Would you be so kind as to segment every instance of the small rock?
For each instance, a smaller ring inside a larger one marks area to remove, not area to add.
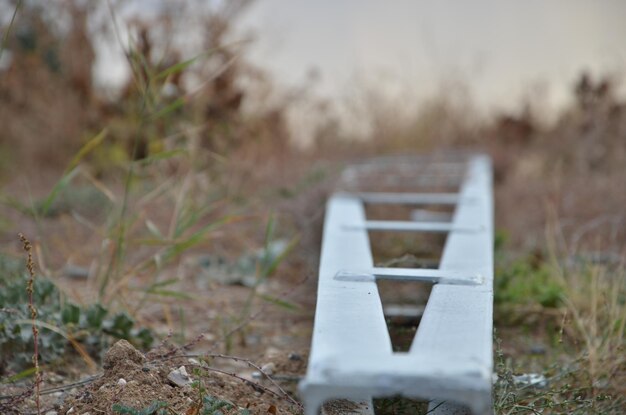
[[[546,353],[546,347],[540,344],[535,344],[530,347],[530,354],[535,355],[542,355]]]
[[[261,343],[261,336],[256,334],[250,334],[245,337],[245,341],[247,345],[252,346],[257,345]]]
[[[183,387],[191,384],[192,380],[186,371],[185,367],[182,366],[177,369],[173,370],[168,374],[167,378],[170,382],[179,387]]]
[[[188,362],[191,364],[196,365],[200,365],[200,361],[194,358],[188,358]]]
[[[71,414],[75,412],[74,407],[71,407],[66,413],[66,415]]]
[[[266,349],[265,354],[267,358],[272,358],[282,356],[284,352],[275,347],[271,346]]]
[[[513,380],[515,384],[520,386],[527,387],[533,387],[541,389],[547,387],[548,381],[544,375],[535,373],[530,373],[514,376],[513,375]]]
[[[117,383],[118,385],[123,387],[124,386],[128,383],[127,382],[124,378],[120,378]]]
[[[52,410],[53,411],[49,411],[44,414],[46,415],[58,415],[58,413],[57,412]]]
[[[291,353],[288,355],[288,359],[292,361],[300,361],[302,360],[302,356],[299,354],[295,353]]]
[[[276,368],[276,365],[273,363],[271,362],[266,364],[261,367],[262,372],[263,372],[267,375],[271,376],[274,372]]]
[[[84,280],[88,279],[89,275],[89,270],[90,269],[70,264],[67,264],[63,270],[64,275],[69,278],[73,279]]]

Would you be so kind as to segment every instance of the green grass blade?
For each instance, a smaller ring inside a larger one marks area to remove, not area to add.
[[[151,220],[147,219],[146,219],[145,223],[148,230],[157,240],[163,240],[164,238],[162,234],[158,228],[156,224],[154,224]]]
[[[195,299],[196,297],[192,295],[185,292],[175,290],[165,289],[164,288],[179,282],[179,280],[175,278],[163,281],[152,284],[145,292],[148,294],[158,295],[166,297],[169,297],[181,299]]]
[[[179,280],[175,278],[170,278],[172,279],[169,279],[151,284],[149,288],[148,287],[148,292],[153,289],[158,288],[169,286],[178,282]]]
[[[31,376],[35,374],[36,372],[36,367],[32,367],[10,376],[0,381],[1,384],[7,384],[14,383],[20,380]]]
[[[162,117],[176,110],[184,105],[187,99],[183,96],[176,99],[175,101],[154,113],[152,116],[153,119],[157,119]]]
[[[74,169],[63,175],[61,179],[54,185],[51,191],[44,201],[39,209],[42,215],[47,215],[52,205],[56,199],[60,192],[68,186],[79,171],[79,167],[75,167]]]
[[[16,4],[11,19],[2,39],[2,43],[0,46],[0,58],[2,57],[3,53],[6,48],[7,40],[8,42],[8,37],[12,29],[17,15],[19,10],[20,9],[22,4],[22,0],[19,0]]]
[[[16,199],[10,196],[0,193],[0,203],[9,207],[21,213],[29,215],[33,214],[32,208],[20,202]]]
[[[227,216],[217,221],[206,225],[186,239],[173,245],[166,250],[163,256],[163,261],[168,262],[185,251],[204,241],[207,234],[219,228],[236,220],[237,217]]]
[[[179,299],[186,300],[192,300],[198,298],[186,293],[181,291],[169,290],[154,289],[147,292],[149,294]]]
[[[165,79],[169,76],[183,71],[186,69],[201,57],[205,56],[209,53],[203,53],[187,60],[177,63],[167,68],[161,72],[156,75],[154,79],[159,80]]]
[[[275,222],[275,217],[273,213],[271,213],[268,220],[266,227],[264,241],[264,247],[266,251],[267,252],[274,234]]]
[[[181,213],[177,218],[176,225],[174,232],[174,238],[178,238],[187,230],[194,225],[205,215],[214,210],[214,205],[208,204],[200,209],[190,208],[184,209]]]
[[[141,165],[148,165],[158,161],[169,159],[177,156],[183,154],[187,155],[187,151],[184,149],[175,149],[173,150],[160,152],[135,162]]]
[[[272,275],[280,264],[292,250],[296,247],[300,240],[300,236],[295,236],[297,237],[292,238],[287,247],[268,264],[263,270],[262,278],[266,278]]]
[[[74,169],[86,155],[99,146],[106,137],[108,132],[106,128],[92,138],[86,143],[81,148],[74,157],[71,161],[66,169],[66,173]]]
[[[300,306],[296,304],[279,298],[264,294],[260,294],[259,297],[265,301],[285,309],[292,311],[296,311],[300,309]]]

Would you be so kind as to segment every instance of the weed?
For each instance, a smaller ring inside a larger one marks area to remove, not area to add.
[[[36,324],[37,316],[37,310],[35,307],[33,299],[34,297],[34,283],[35,277],[34,264],[32,254],[32,246],[29,240],[20,232],[19,237],[23,244],[23,248],[27,255],[26,267],[28,271],[27,291],[28,295],[28,308],[32,322],[33,350],[32,360],[35,371],[35,394],[37,413],[38,415],[41,411],[40,400],[40,386],[42,378],[39,363],[39,330]]]
[[[22,0],[18,0],[13,11],[13,13],[9,24],[2,37],[2,42],[0,45],[0,60],[2,57],[3,53],[6,48],[7,40],[10,32],[13,26],[18,12],[21,6]]]
[[[621,413],[615,411],[617,407],[611,401],[611,396],[604,394],[590,395],[589,386],[581,386],[577,373],[578,367],[576,361],[565,367],[556,364],[545,370],[544,374],[546,381],[538,384],[516,381],[514,370],[506,360],[500,346],[500,341],[496,337],[496,370],[498,378],[494,386],[494,405],[495,413],[508,415],[521,414],[576,414],[581,415],[591,413]]]
[[[548,238],[549,256],[546,261],[534,261],[532,257],[514,261],[509,267],[501,267],[496,282],[496,313],[524,314],[524,311],[509,306],[517,304],[534,304],[542,315],[547,315],[545,307],[558,307],[558,314],[562,315],[558,338],[549,354],[558,357],[560,362],[546,365],[540,375],[545,377],[547,386],[543,388],[516,380],[515,371],[528,369],[514,366],[513,360],[506,361],[498,343],[496,364],[499,378],[495,386],[495,412],[502,414],[543,413],[566,414],[606,413],[622,413],[624,403],[623,394],[623,378],[626,371],[626,360],[622,352],[626,346],[626,274],[622,265],[584,261],[559,260],[567,255],[557,255],[558,250],[554,238]]]
[[[279,266],[300,241],[298,235],[285,244],[274,240],[275,224],[275,216],[271,214],[266,225],[263,251],[260,257],[255,259],[256,279],[239,314],[234,320],[235,329],[228,329],[229,323],[229,318],[221,319],[225,347],[226,353],[230,353],[232,346],[232,336],[243,329],[249,320],[253,302],[257,296],[267,302],[286,309],[292,310],[298,307],[285,300],[265,294],[258,295],[258,289],[268,278],[274,274]]]
[[[126,415],[166,415],[169,411],[169,405],[165,402],[159,401],[155,401],[144,409],[138,410],[131,407],[120,404],[114,404],[111,409],[116,413]],[[170,411],[174,414],[176,412]]]
[[[403,397],[391,397],[387,398],[374,399],[373,403],[375,412],[377,414],[388,415],[411,414],[423,414],[427,413],[428,403],[425,402]]]
[[[201,405],[197,407],[194,403],[185,413],[187,414],[202,415],[224,415],[223,410],[228,411],[229,414],[233,414],[232,410],[236,407],[232,402],[214,397],[209,395],[203,395],[200,400]],[[112,405],[113,412],[124,415],[157,415],[178,414],[172,409],[167,402],[155,401],[145,408],[140,410],[121,404],[116,404]],[[236,413],[239,415],[250,415],[249,409],[238,409]]]
[[[35,326],[45,330],[38,330],[38,354],[46,362],[52,362],[64,356],[69,344],[89,363],[95,366],[89,356],[96,356],[115,339],[126,339],[143,348],[148,348],[153,340],[151,332],[145,328],[135,328],[135,322],[127,313],[119,312],[114,314],[101,304],[94,304],[84,307],[62,300],[60,291],[50,280],[43,278],[33,280],[33,303],[38,305],[37,317],[34,321]],[[2,287],[0,294],[0,307],[3,311],[0,315],[0,351],[1,349],[0,372],[20,372],[26,370],[33,363],[28,356],[34,353],[33,348],[34,334],[22,328],[32,321],[27,318],[29,310],[27,306],[28,300],[21,289],[26,282],[20,274],[12,276],[4,274],[0,280]]]

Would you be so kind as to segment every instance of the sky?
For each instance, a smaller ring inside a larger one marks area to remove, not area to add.
[[[322,75],[317,87],[320,94],[333,98],[345,93],[358,78],[385,90],[409,92],[418,100],[434,94],[451,81],[463,83],[479,106],[488,110],[513,107],[530,94],[539,95],[550,107],[557,107],[567,101],[571,85],[583,69],[596,74],[624,72],[626,65],[626,1],[616,0],[532,0],[516,1],[506,0],[438,1],[402,0],[260,0],[255,3],[243,18],[242,28],[256,32],[257,40],[251,51],[251,59],[265,68],[283,85],[296,85],[304,81],[313,67]]]
[[[597,76],[608,74],[626,78],[626,1],[621,0],[255,0],[240,18],[233,39],[254,37],[246,58],[269,73],[280,90],[296,89],[309,82],[311,72],[317,74],[308,94],[335,104],[335,111],[345,122],[355,126],[343,103],[368,88],[391,102],[409,103],[408,112],[414,111],[427,99],[459,90],[477,114],[520,111],[527,102],[531,102],[549,122],[571,98],[572,86],[583,70]],[[109,43],[100,43],[95,77],[102,84],[120,84],[128,72],[120,46]],[[172,0],[135,0],[125,14],[149,15],[172,7]],[[290,111],[290,123],[298,125],[297,131],[312,131],[301,126],[310,120],[310,109],[305,104]],[[626,80],[622,78],[620,93],[626,96]],[[229,0],[210,0],[207,4]]]

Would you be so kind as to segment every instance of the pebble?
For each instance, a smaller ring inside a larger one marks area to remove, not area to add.
[[[69,414],[71,414],[75,412],[74,407],[71,407],[66,413],[66,415]]]
[[[49,411],[44,414],[46,415],[57,415],[59,414],[55,411]]]
[[[542,355],[546,353],[546,347],[540,344],[535,344],[530,347],[530,354],[535,355]]]
[[[124,378],[120,378],[117,383],[118,385],[123,387],[124,386],[128,383],[127,382]]]
[[[544,375],[535,373],[530,373],[514,376],[513,375],[513,380],[515,384],[525,387],[533,387],[541,389],[546,387],[548,384],[548,380]]]
[[[276,366],[274,363],[270,362],[262,366],[261,369],[266,375],[270,375],[271,376],[274,372],[276,368]]]
[[[295,353],[291,353],[288,355],[288,359],[292,361],[300,361],[302,360],[302,356],[299,354]]]
[[[89,269],[87,268],[70,264],[67,264],[63,270],[63,274],[67,277],[73,279],[84,280],[89,278]]]
[[[261,336],[254,334],[250,334],[252,335],[248,335],[245,337],[245,341],[247,345],[252,346],[259,345],[261,342]]]
[[[271,346],[266,349],[265,354],[268,358],[276,357],[281,356],[282,352],[278,348]]]
[[[167,379],[175,385],[179,387],[183,387],[191,384],[192,380],[186,371],[185,367],[182,366],[177,369],[173,370],[168,374]]]

